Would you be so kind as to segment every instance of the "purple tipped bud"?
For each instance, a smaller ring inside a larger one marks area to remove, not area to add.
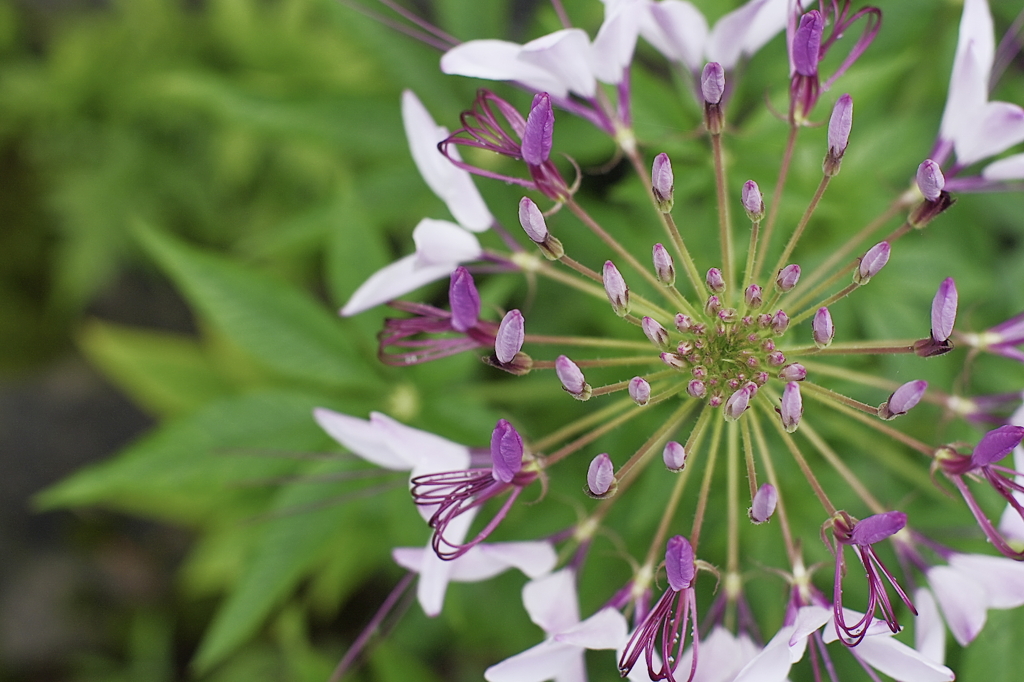
[[[931,336],[935,342],[941,344],[947,341],[952,334],[957,311],[958,295],[953,278],[946,278],[940,285],[932,302],[931,315]]]
[[[704,398],[707,394],[707,390],[705,382],[698,379],[694,379],[689,382],[687,388],[687,393],[692,397],[700,399]]]
[[[905,513],[897,511],[892,511],[871,516],[857,522],[850,535],[850,544],[864,547],[875,544],[892,536],[905,527],[907,518]]]
[[[720,269],[716,268],[712,268],[707,271],[706,278],[706,284],[709,290],[713,293],[721,293],[726,289],[726,284]]]
[[[615,313],[623,318],[629,312],[629,298],[628,289],[620,273],[611,261],[606,261],[603,270],[603,284],[610,303]]]
[[[652,168],[652,192],[660,210],[664,213],[670,212],[673,206],[674,194],[674,177],[670,159],[666,153],[660,153],[655,157]]]
[[[640,377],[634,377],[629,381],[628,388],[628,392],[630,396],[637,405],[642,407],[647,405],[650,399],[651,393],[651,386],[646,380]]]
[[[675,325],[678,331],[683,332],[689,331],[693,325],[692,319],[688,316],[679,312],[675,317]]]
[[[766,360],[770,366],[777,367],[784,365],[786,361],[785,355],[780,351],[775,351],[767,353]]]
[[[495,339],[495,355],[500,363],[507,364],[511,362],[522,348],[525,338],[525,321],[520,311],[516,309],[508,312],[503,318],[499,326]]]
[[[802,365],[798,363],[793,363],[786,366],[781,369],[778,376],[781,380],[789,382],[802,381],[806,378],[807,374],[806,368]]]
[[[945,180],[939,165],[931,159],[927,159],[919,165],[916,177],[918,187],[925,199],[933,202],[938,200],[944,188]]]
[[[651,343],[660,348],[664,348],[667,346],[669,339],[668,333],[661,324],[652,318],[645,316],[642,320],[641,324],[643,332],[651,342]]]
[[[491,441],[492,473],[494,479],[508,484],[521,469],[524,452],[524,445],[521,437],[513,426],[506,420],[500,419],[492,433]]]
[[[782,310],[778,310],[770,320],[770,327],[775,334],[783,334],[788,328],[790,320],[787,314]]]
[[[686,462],[686,453],[684,447],[679,443],[675,441],[669,441],[665,446],[663,452],[663,460],[666,466],[670,471],[679,472],[685,468]]]
[[[449,301],[452,313],[451,318],[452,328],[460,332],[465,332],[475,326],[479,318],[480,306],[480,298],[471,275],[465,267],[459,266],[451,275],[449,291]]]
[[[1019,445],[1024,437],[1024,427],[1009,425],[1004,425],[986,433],[975,448],[971,457],[971,463],[977,467],[990,465],[1002,459]]]
[[[725,70],[718,62],[709,62],[703,69],[701,76],[701,90],[704,100],[709,104],[719,104],[723,96],[725,88]]]
[[[704,312],[710,316],[716,315],[722,309],[721,300],[717,295],[712,295],[707,300],[704,306]]]
[[[592,394],[592,390],[579,367],[571,359],[561,354],[555,361],[555,370],[564,390],[574,397],[580,400],[588,400]]]
[[[789,433],[793,432],[797,429],[803,413],[802,399],[799,386],[795,381],[790,381],[786,386],[782,395],[779,412],[784,429]]]
[[[675,276],[674,263],[672,257],[661,243],[656,243],[653,248],[652,255],[655,272],[659,282],[667,286],[673,285],[675,281]]]
[[[815,345],[819,348],[824,348],[830,345],[833,339],[835,331],[832,319],[830,313],[826,307],[822,307],[817,310],[814,316],[812,323],[812,334]]]
[[[608,454],[600,454],[591,461],[587,476],[587,484],[590,493],[595,496],[604,496],[611,490],[615,483],[614,468],[613,464]]]
[[[524,160],[527,164],[534,166],[540,166],[548,160],[552,148],[554,117],[549,95],[545,93],[538,93],[533,100],[522,137],[521,153]]]
[[[790,291],[795,287],[799,280],[801,271],[799,265],[795,264],[790,264],[781,269],[778,273],[775,281],[777,289],[783,293]]]
[[[725,403],[723,415],[726,421],[735,421],[748,409],[750,400],[754,394],[749,387],[757,388],[753,383],[749,383],[734,392]]]
[[[684,360],[678,355],[674,353],[664,352],[660,354],[660,358],[664,364],[672,368],[679,370],[685,369],[686,365]]]
[[[883,241],[870,248],[861,258],[858,267],[854,275],[854,282],[861,284],[865,284],[885,266],[890,256],[890,243]]]
[[[693,550],[688,540],[681,535],[677,535],[668,540],[665,558],[668,582],[671,589],[678,592],[691,586],[695,574],[694,555]]]
[[[543,243],[548,237],[549,233],[544,216],[537,205],[529,197],[523,197],[519,204],[519,219],[522,227],[532,241],[536,243]]]
[[[885,420],[890,420],[904,414],[917,405],[925,393],[928,385],[926,381],[916,380],[904,384],[891,394],[888,400],[880,405],[878,409],[878,416]]]
[[[751,284],[746,289],[744,293],[744,300],[748,308],[753,309],[759,308],[763,302],[763,295],[762,288],[756,284]]]
[[[818,10],[813,10],[801,16],[799,25],[795,33],[791,48],[793,65],[797,73],[804,76],[816,76],[818,72],[818,67],[821,43],[824,26],[824,19]]]
[[[744,183],[741,195],[742,203],[747,214],[751,221],[759,222],[764,216],[765,212],[765,208],[762,195],[756,182],[749,180]]]
[[[766,483],[760,486],[753,499],[751,507],[748,513],[752,522],[756,524],[760,524],[769,520],[773,514],[777,505],[778,499],[778,493],[773,485]]]
[[[838,174],[841,161],[847,147],[852,126],[852,114],[853,106],[852,97],[848,94],[844,94],[837,101],[833,109],[828,128],[828,151],[823,164],[823,171],[827,176],[832,177]]]

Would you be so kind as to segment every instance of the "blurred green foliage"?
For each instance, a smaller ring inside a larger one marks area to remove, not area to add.
[[[309,455],[336,449],[309,416],[316,405],[363,417],[375,409],[462,443],[479,446],[506,406],[532,435],[545,433],[584,411],[536,374],[515,382],[488,370],[471,354],[399,370],[378,364],[374,339],[383,311],[341,320],[333,312],[371,272],[411,249],[409,233],[421,216],[448,217],[444,205],[429,193],[409,159],[398,110],[400,90],[412,86],[439,122],[453,129],[479,82],[440,76],[436,54],[334,0],[119,0],[102,9],[44,18],[0,0],[0,212],[0,337],[7,371],[44,359],[73,339],[82,353],[162,424],[150,436],[38,496],[40,508],[101,506],[191,528],[197,540],[180,574],[181,599],[214,605],[212,622],[175,626],[164,613],[139,614],[126,636],[127,665],[97,659],[82,664],[81,679],[172,680],[175,628],[205,632],[186,675],[207,681],[323,680],[401,572],[389,560],[391,546],[423,544],[426,535],[399,475],[368,494],[349,478],[362,466],[351,457]],[[956,2],[882,2],[886,22],[877,43],[838,84],[857,100],[853,143],[798,255],[803,263],[821,262],[843,238],[875,216],[901,191],[931,146],[940,116],[959,16]],[[946,273],[956,277],[967,316],[979,330],[1023,309],[1020,195],[967,197],[923,235],[909,235],[870,287],[834,312],[839,327],[877,338],[919,335],[935,285]],[[415,605],[352,680],[476,680],[486,665],[534,644],[539,634],[519,607],[520,575],[506,575],[487,585],[462,585],[449,593],[444,618],[429,622]],[[714,187],[698,109],[646,46],[633,79],[636,127],[650,154],[668,150],[676,166],[676,215],[701,268],[715,264]],[[778,38],[747,66],[734,102],[736,132],[727,140],[731,166],[771,187],[786,129],[762,104],[785,109],[785,53]],[[577,158],[586,172],[581,197],[634,253],[648,253],[658,226],[635,210],[646,201],[635,179],[607,182],[594,170],[612,158],[613,145],[586,124],[559,114],[555,147]],[[90,304],[126,270],[167,278],[195,314],[198,333],[138,328],[84,315]],[[479,281],[485,304],[500,310],[534,294],[530,331],[621,335],[620,324],[602,305],[508,275]],[[547,4],[523,21],[507,0],[442,0],[428,5],[437,23],[457,36],[525,39],[559,27]],[[927,486],[910,501],[921,509],[937,502],[918,463],[869,432],[850,432],[844,421],[822,416],[819,429],[831,439],[848,441],[894,474],[878,487],[881,498],[899,501],[910,485]],[[585,462],[571,461],[552,487],[544,515],[519,507],[498,537],[514,537],[517,522],[534,538],[573,523]],[[643,502],[665,497],[666,479],[651,476],[610,517],[630,551],[642,548],[661,510]],[[782,223],[796,221],[819,180],[825,129],[804,131],[782,211]],[[963,365],[878,357],[864,366],[899,378],[910,373],[950,387]],[[606,256],[563,211],[549,223],[580,261],[598,262]],[[630,575],[622,561],[606,574],[587,571],[583,609],[594,609]],[[517,191],[495,183],[478,183],[499,221],[514,227]],[[1021,374],[979,366],[976,378],[985,391],[1020,390]],[[652,419],[607,435],[597,445],[624,458]],[[599,2],[565,2],[571,17],[592,32],[601,22]],[[928,530],[967,528],[963,512],[948,503],[928,519]],[[1024,80],[1016,71],[996,95],[1024,103]],[[774,584],[754,605],[775,616],[782,607]],[[905,426],[930,440],[934,421],[923,417]],[[751,536],[752,555],[765,558],[782,552]],[[986,674],[986,657],[971,654],[971,676]],[[1011,10],[994,3],[999,27],[1012,21]],[[528,96],[505,89],[508,98],[523,107]]]

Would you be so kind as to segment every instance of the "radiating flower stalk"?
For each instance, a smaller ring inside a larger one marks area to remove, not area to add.
[[[879,274],[904,236],[928,226],[954,204],[939,163],[929,159],[907,172],[912,184],[878,219],[854,233],[823,263],[808,271],[796,259],[833,181],[842,182],[842,158],[857,143],[853,96],[836,96],[830,114],[820,112],[822,96],[868,47],[882,23],[880,10],[836,2],[783,14],[790,48],[789,106],[773,195],[767,203],[756,179],[734,179],[743,169],[727,168],[732,63],[709,62],[699,69],[662,47],[645,11],[664,29],[671,3],[608,2],[605,23],[592,46],[582,30],[569,28],[525,46],[503,44],[497,57],[475,42],[457,46],[441,62],[446,72],[515,81],[535,94],[528,112],[484,88],[437,150],[453,165],[468,173],[521,186],[527,194],[519,201],[520,246],[489,248],[450,271],[449,309],[395,300],[390,305],[412,317],[387,320],[380,336],[380,357],[391,364],[416,364],[464,351],[484,351],[486,364],[514,375],[549,372],[551,385],[595,410],[548,434],[530,434],[511,414],[492,429],[489,465],[414,475],[411,494],[433,530],[432,549],[441,560],[461,562],[483,547],[527,488],[542,499],[546,480],[562,476],[564,459],[589,461],[582,491],[596,501],[575,525],[544,541],[560,546],[562,584],[572,586],[609,514],[643,475],[675,478],[668,498],[647,500],[662,513],[630,578],[593,619],[580,622],[577,611],[560,626],[533,619],[555,638],[488,670],[489,681],[545,679],[524,672],[561,640],[586,648],[618,648],[618,669],[633,679],[689,681],[702,669],[732,665],[730,680],[782,679],[807,650],[816,680],[834,674],[829,643],[838,639],[863,666],[888,674],[913,672],[921,680],[953,680],[941,661],[890,637],[921,610],[911,587],[935,574],[956,554],[923,535],[909,516],[848,464],[861,454],[849,443],[830,443],[816,422],[831,410],[917,454],[920,468],[960,495],[995,549],[1010,559],[1024,559],[1020,546],[989,520],[975,496],[996,494],[1024,521],[1024,487],[1016,470],[998,463],[1022,441],[1024,428],[1002,424],[972,443],[924,443],[891,423],[924,402],[977,423],[992,416],[984,401],[943,392],[921,380],[900,381],[850,368],[844,357],[902,354],[937,363],[959,343],[1020,360],[1024,326],[1019,317],[977,335],[954,328],[959,298],[954,279],[937,273],[931,310],[921,310],[922,333],[911,339],[858,339],[833,320],[832,312]],[[629,116],[629,63],[638,34],[685,66],[700,96],[717,200],[717,253],[692,252],[686,232],[711,226],[676,225],[688,208],[675,198],[673,160],[635,139]],[[633,253],[616,238],[625,226],[600,223],[577,192],[581,170],[573,160],[559,161],[556,122],[558,108],[588,120],[611,136],[650,195],[649,219],[665,236],[642,254]],[[622,325],[619,337],[531,334],[531,312],[525,305],[487,321],[474,280],[474,262],[531,275],[603,302]],[[786,225],[778,213],[801,128],[828,114],[820,183],[796,224]],[[786,615],[778,635],[762,646],[743,593],[750,569],[758,565],[787,576]],[[656,410],[661,423],[629,452],[595,452],[600,437]],[[570,214],[606,253],[605,261],[589,262],[579,254],[580,229],[554,234],[547,220],[557,211]],[[824,56],[855,23],[862,31],[835,74],[822,81],[817,70]],[[768,567],[743,541],[754,534],[769,534],[783,546],[787,564]],[[512,159],[511,174],[462,160],[459,147],[481,149]],[[704,539],[709,517],[724,514],[726,553],[720,557]],[[827,551],[834,559],[832,581],[815,582],[808,563]],[[812,495],[816,516],[791,517],[789,501]],[[595,65],[592,48],[615,46],[618,68]],[[702,650],[709,634],[728,640],[729,659]],[[870,403],[836,389],[836,383],[859,385],[856,396],[877,395]],[[853,584],[868,600],[850,603],[843,590]],[[467,536],[466,513],[485,516]],[[901,214],[904,219],[879,241],[876,234]],[[753,21],[764,0],[740,8]],[[619,377],[605,384],[587,378],[609,373]],[[529,530],[508,528],[506,535],[531,538]],[[783,667],[773,650],[789,646]],[[968,0],[965,14],[978,11],[976,0]],[[573,637],[551,634],[582,627]],[[718,590],[712,607],[702,597]]]

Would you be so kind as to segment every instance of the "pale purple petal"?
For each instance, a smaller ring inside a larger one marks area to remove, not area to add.
[[[701,87],[701,91],[705,101],[710,104],[719,104],[725,92],[725,75],[724,68],[718,62],[710,62],[704,66],[700,79]]]
[[[584,375],[578,366],[570,359],[567,356],[561,355],[555,360],[555,367],[556,373],[564,389],[572,395],[580,395],[584,393],[587,387]]]
[[[798,428],[803,412],[802,398],[798,382],[792,381],[785,386],[781,399],[780,408],[780,417],[785,430],[790,433],[794,432]]]
[[[628,627],[626,620],[619,611],[613,608],[604,608],[580,623],[562,632],[555,634],[554,639],[559,642],[565,643],[592,650],[616,649],[626,639]]]
[[[402,96],[402,111],[403,123],[413,159],[423,179],[431,189],[448,207],[453,217],[462,227],[477,232],[487,230],[493,222],[493,217],[487,208],[468,172],[456,166],[438,150],[437,144],[448,137],[449,133],[445,127],[437,125],[420,101],[412,91],[406,89]],[[455,159],[459,159],[458,152],[453,146],[448,151]]]
[[[609,491],[615,481],[614,470],[614,466],[608,454],[603,452],[597,456],[592,460],[588,470],[587,479],[587,484],[590,491],[595,495],[603,495]]]
[[[978,634],[984,626],[988,614],[984,589],[973,580],[971,575],[949,566],[935,566],[927,571],[927,578],[947,624],[956,641],[962,646],[967,646]]]
[[[1024,140],[1024,108],[1005,102],[989,102],[975,112],[974,118],[969,126],[958,132],[955,147],[958,162],[967,165],[979,160],[996,155]]]
[[[792,44],[792,58],[796,71],[803,76],[815,76],[818,70],[819,54],[825,21],[821,14],[818,10],[813,10],[801,16]]]
[[[903,528],[906,524],[907,517],[905,513],[897,511],[891,511],[866,517],[856,523],[851,534],[851,542],[856,545],[863,546],[869,546],[888,538]]]
[[[985,593],[985,600],[988,608],[1003,609],[1015,608],[1024,604],[1024,563],[1002,557],[979,555],[954,554],[949,560],[950,565],[962,573],[968,575],[981,586]]]
[[[920,588],[914,592],[913,602],[918,611],[918,615],[914,620],[915,636],[915,648],[928,659],[938,662],[943,662],[945,658],[945,626],[940,616],[937,604],[931,592],[925,588]]]
[[[663,450],[663,461],[668,469],[676,472],[680,471],[685,467],[686,461],[686,453],[684,447],[679,443],[675,441],[669,441],[665,446]]]
[[[688,540],[679,534],[669,539],[666,551],[666,571],[669,585],[673,590],[678,591],[688,588],[691,584],[695,574],[694,557],[693,550]]]
[[[650,400],[651,394],[651,387],[649,383],[641,377],[634,377],[629,381],[628,388],[629,395],[638,406],[646,406]]]
[[[583,648],[548,640],[536,646],[509,658],[487,669],[483,675],[488,682],[543,682],[554,679],[572,679],[585,682],[585,677],[578,677],[583,670],[584,658]],[[575,673],[570,677],[566,678],[566,673]]]
[[[993,464],[1002,459],[1021,443],[1024,438],[1024,427],[1009,425],[1003,425],[987,432],[975,447],[971,457],[972,464],[979,467]]]
[[[852,118],[853,106],[852,97],[848,94],[844,94],[837,101],[833,108],[828,127],[828,140],[829,152],[841,157],[847,148],[852,127]]]
[[[858,276],[862,284],[878,273],[887,263],[891,250],[889,242],[883,241],[870,248],[861,259],[858,268]]]
[[[753,499],[750,511],[750,516],[752,521],[757,524],[763,523],[770,519],[776,507],[778,500],[778,494],[775,488],[769,482],[761,485]]]
[[[945,341],[951,336],[955,322],[958,302],[958,295],[953,278],[946,278],[940,285],[933,300],[931,310],[931,335],[935,341],[941,343]]]
[[[831,344],[835,333],[834,325],[829,310],[825,307],[820,307],[816,312],[812,321],[812,333],[813,339],[816,345],[821,348],[826,347]]]
[[[791,264],[782,268],[778,273],[776,279],[776,285],[780,291],[787,292],[796,286],[799,280],[801,272],[799,265],[795,264]]]
[[[709,60],[716,61],[728,70],[734,67],[742,56],[749,56],[756,52],[781,31],[785,28],[789,9],[789,0],[752,0],[739,8],[721,17],[712,29],[707,41],[706,55]]]
[[[704,52],[708,37],[708,24],[702,13],[691,3],[680,0],[665,0],[661,2],[651,3],[649,11],[641,19],[640,34],[668,59],[681,62],[691,71],[695,73],[702,68],[704,61]]]
[[[927,159],[920,164],[916,174],[916,182],[920,191],[925,198],[930,201],[936,201],[940,196],[945,184],[945,179],[938,163],[931,159]]]
[[[449,273],[459,264],[478,259],[484,253],[476,236],[451,222],[426,218],[420,221],[414,229],[412,235],[416,248],[416,263],[417,267],[442,266],[450,267]]]
[[[452,564],[451,580],[458,582],[477,582],[489,579],[510,568],[516,568],[532,579],[542,576],[553,569],[557,561],[557,555],[550,543],[541,541],[539,542],[518,542],[484,543],[477,545],[461,556],[447,563]]]
[[[539,166],[548,160],[553,144],[553,136],[554,116],[549,94],[545,93],[538,93],[534,98],[527,119],[522,141],[522,157],[526,163],[535,166]]]
[[[557,76],[543,68],[519,59],[523,46],[518,44],[499,40],[472,40],[457,46],[442,56],[440,64],[442,73],[500,81],[517,81],[534,90],[547,92],[557,97],[565,97],[568,93],[566,86]]]
[[[536,39],[524,45],[518,56],[518,61],[543,69],[553,75],[563,86],[562,91],[568,90],[589,99],[594,96],[596,89],[589,37],[583,29],[571,28],[561,30]],[[550,92],[555,96],[565,96],[556,92]]]
[[[495,354],[499,362],[506,364],[512,361],[522,348],[525,338],[525,319],[519,310],[510,310],[502,319],[495,337]]]
[[[626,68],[631,63],[638,35],[640,17],[644,10],[645,0],[620,0],[616,2],[607,2],[605,8],[605,18],[591,46],[591,60],[593,72],[597,79],[605,83],[618,84],[622,79]]]
[[[941,138],[947,140],[956,140],[958,132],[973,124],[972,117],[976,109],[982,106],[987,99],[988,82],[993,63],[995,47],[993,23],[986,0],[965,0],[947,99],[940,128]]]
[[[749,180],[744,183],[741,195],[741,199],[746,212],[750,215],[752,219],[760,219],[764,212],[764,208],[763,197],[756,182]]]
[[[452,274],[449,289],[449,302],[451,310],[451,321],[453,329],[460,332],[465,332],[477,324],[480,308],[480,298],[472,276],[466,268],[459,266]]]
[[[915,380],[906,383],[899,387],[889,398],[886,404],[886,411],[893,417],[903,415],[919,403],[927,388],[927,382],[922,380]]]
[[[529,197],[523,197],[520,202],[519,207],[519,217],[520,223],[526,233],[531,240],[536,243],[543,243],[547,238],[549,233],[544,216],[537,205]]]
[[[670,159],[666,153],[662,152],[656,156],[652,165],[652,190],[655,197],[659,203],[672,202],[674,191],[674,178],[672,166]]]
[[[574,570],[566,568],[538,579],[532,580],[525,585],[522,592],[524,605],[531,620],[549,635],[554,635],[568,630],[580,622]]]
[[[887,631],[882,634],[867,637],[856,647],[852,651],[867,664],[882,673],[898,680],[912,680],[916,682],[950,682],[955,679],[954,673],[944,665],[930,660],[920,653],[892,637],[892,633]]]
[[[987,180],[992,181],[1008,181],[1024,179],[1024,154],[1017,154],[999,160],[985,167],[982,171],[982,177]]]
[[[507,420],[499,419],[492,433],[490,449],[493,466],[493,475],[495,479],[504,483],[509,483],[521,469],[524,452],[524,446],[521,436]]]

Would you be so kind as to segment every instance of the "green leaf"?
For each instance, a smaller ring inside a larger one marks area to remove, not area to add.
[[[192,411],[213,400],[230,394],[232,386],[220,376],[201,346],[193,339],[182,335],[131,328],[93,320],[86,323],[78,335],[79,346],[94,365],[145,409],[156,416],[173,416]]]
[[[343,324],[323,307],[295,288],[252,272],[219,256],[190,247],[173,238],[148,227],[139,226],[136,231],[141,243],[183,290],[190,302],[236,343],[264,365],[292,379],[334,386],[350,386],[369,383],[374,377],[366,366],[351,356],[349,342]]]

